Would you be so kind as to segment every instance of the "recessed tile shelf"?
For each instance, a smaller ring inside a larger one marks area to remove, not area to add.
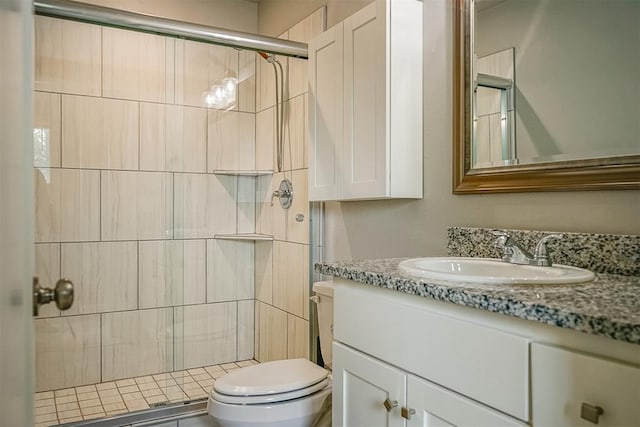
[[[271,175],[275,172],[272,170],[214,170],[213,173],[217,175],[240,176],[256,176]]]
[[[242,233],[238,234],[226,234],[214,235],[214,239],[227,240],[244,240],[265,241],[273,241],[274,237],[271,235],[260,234],[254,233]]]

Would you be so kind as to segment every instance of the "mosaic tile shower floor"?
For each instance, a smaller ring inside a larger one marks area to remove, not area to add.
[[[173,403],[206,398],[216,379],[232,370],[259,363],[254,360],[247,360],[238,362],[146,376],[44,392],[36,393],[34,400],[35,427],[42,427],[100,418],[146,409],[165,403]]]

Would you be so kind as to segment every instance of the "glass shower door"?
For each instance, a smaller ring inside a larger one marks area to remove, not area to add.
[[[33,324],[31,318],[31,295],[30,288],[33,272],[33,196],[31,174],[31,149],[29,144],[31,131],[31,2],[24,0],[5,0],[0,3],[0,73],[2,77],[0,86],[0,188],[0,426],[29,426],[32,422],[32,380],[33,376],[32,355]]]

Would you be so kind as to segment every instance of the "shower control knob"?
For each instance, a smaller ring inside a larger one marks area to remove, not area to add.
[[[69,309],[72,306],[74,298],[74,286],[70,279],[64,278],[59,279],[54,289],[48,288],[43,288],[40,284],[38,278],[34,276],[33,285],[33,315],[38,316],[39,306],[42,305],[47,304],[54,301],[58,309],[62,311]]]

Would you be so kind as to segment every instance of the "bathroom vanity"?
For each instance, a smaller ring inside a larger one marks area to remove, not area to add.
[[[316,264],[316,271],[334,277],[334,419],[335,426],[580,426],[640,426],[640,277],[597,273],[596,281],[584,284],[531,286],[467,284],[417,278],[405,275],[397,267],[401,259]]]

